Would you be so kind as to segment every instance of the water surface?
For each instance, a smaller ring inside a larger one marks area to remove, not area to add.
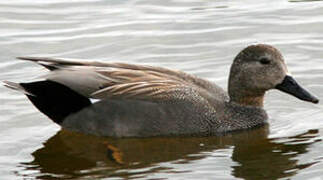
[[[27,81],[45,73],[45,69],[29,62],[15,60],[15,56],[30,55],[39,55],[100,60],[108,62],[124,62],[155,65],[182,70],[213,81],[226,89],[230,64],[235,55],[243,48],[250,44],[259,42],[271,44],[281,50],[287,62],[289,69],[300,83],[323,100],[323,1],[230,1],[162,0],[158,1],[120,0],[102,1],[82,0],[74,1],[52,0],[2,0],[0,4],[0,80]],[[323,112],[321,104],[316,105],[304,102],[277,91],[270,91],[266,97],[265,107],[269,115],[269,126],[254,130],[219,137],[189,138],[163,138],[125,139],[101,138],[63,131],[45,116],[38,112],[24,96],[0,86],[0,179],[25,179],[81,178],[88,179],[109,177],[113,179],[137,178],[156,179],[166,178],[173,179],[279,179],[323,179]]]

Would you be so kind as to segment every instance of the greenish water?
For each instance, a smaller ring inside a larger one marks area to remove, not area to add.
[[[154,65],[178,69],[213,81],[226,88],[230,64],[235,55],[243,48],[252,43],[261,42],[273,45],[282,51],[290,70],[299,83],[323,100],[323,1],[215,1],[175,0],[171,1],[99,0],[94,1],[86,0],[73,1],[51,0],[5,0],[0,2],[0,80],[27,81],[46,72],[43,68],[31,63],[15,60],[15,56],[30,55],[46,55],[63,57],[102,60],[109,62],[115,61]],[[277,91],[270,91],[266,97],[265,108],[270,116],[268,127],[219,137],[189,138],[165,138],[123,139],[101,138],[63,131],[46,117],[37,111],[23,95],[0,86],[0,179],[53,179],[57,178],[86,179],[104,178],[115,179],[277,179],[323,179],[323,106],[307,103]]]

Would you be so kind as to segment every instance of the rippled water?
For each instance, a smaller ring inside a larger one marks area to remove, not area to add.
[[[125,62],[157,65],[185,71],[212,80],[225,88],[232,58],[243,48],[251,43],[262,42],[271,44],[282,50],[290,70],[301,84],[323,100],[323,1],[233,1],[161,0],[157,1],[145,0],[115,0],[105,1],[75,0],[71,1],[55,0],[1,0],[0,5],[0,80],[24,81],[45,73],[44,69],[31,63],[15,60],[15,56],[28,55],[48,55],[52,56]],[[281,178],[308,179],[323,179],[323,112],[321,104],[315,105],[300,101],[288,95],[275,91],[268,92],[265,106],[270,116],[270,126],[250,131],[219,137],[197,138],[164,138],[122,139],[100,138],[63,131],[46,117],[37,111],[23,95],[0,86],[0,173],[1,179],[39,178],[43,179],[62,178],[83,178],[88,179],[108,177],[112,179],[137,178],[158,179],[162,178],[179,179],[231,179],[235,178],[252,179],[274,179]]]

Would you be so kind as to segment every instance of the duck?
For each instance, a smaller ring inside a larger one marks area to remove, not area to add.
[[[234,59],[230,71],[227,92],[222,88],[211,81],[177,70],[172,70],[167,68],[133,64],[78,60],[48,57],[17,57],[20,59],[34,62],[46,68],[50,71],[39,80],[17,83],[3,80],[5,86],[24,93],[36,108],[64,129],[97,136],[120,137],[189,136],[207,136],[227,134],[232,132],[256,128],[268,124],[268,116],[264,108],[264,98],[267,91],[276,89],[296,97],[301,100],[313,103],[318,103],[319,99],[300,86],[288,71],[284,58],[279,50],[269,44],[252,44],[241,50]]]

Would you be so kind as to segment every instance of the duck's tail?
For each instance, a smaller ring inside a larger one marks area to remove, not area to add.
[[[34,95],[29,92],[28,92],[18,83],[13,82],[9,81],[3,81],[5,87],[7,87],[11,89],[16,90],[23,93],[27,95],[34,96]]]
[[[19,91],[25,94],[28,98],[40,111],[46,115],[56,123],[60,124],[69,114],[74,113],[90,105],[91,105],[91,101],[87,98],[74,91],[67,87],[59,83],[52,81],[44,80],[46,81],[39,81],[27,83],[16,83],[8,81],[4,81],[4,85],[9,88]]]

